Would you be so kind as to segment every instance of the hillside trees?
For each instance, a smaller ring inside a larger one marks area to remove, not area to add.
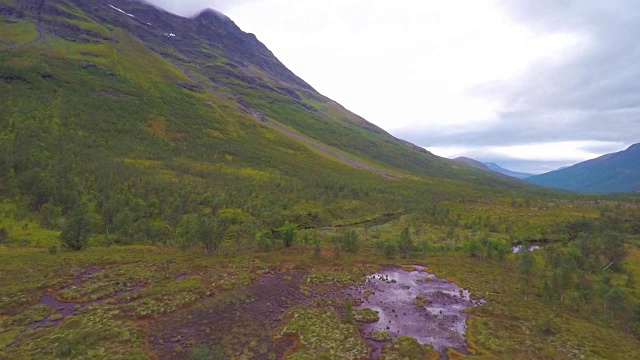
[[[524,295],[526,301],[529,293],[532,279],[535,272],[536,266],[536,261],[534,256],[530,250],[528,246],[524,246],[522,250],[518,254],[518,267],[521,280],[521,289]]]
[[[270,251],[273,245],[273,235],[271,231],[267,229],[260,229],[255,233],[254,241],[258,247],[259,251],[266,252]]]
[[[579,222],[581,230],[575,232],[573,241],[569,243],[558,243],[546,245],[540,252],[544,261],[545,267],[537,272],[541,285],[541,296],[554,306],[566,306],[582,312],[588,312],[597,318],[614,326],[618,323],[640,334],[640,328],[634,322],[633,310],[639,305],[635,296],[635,280],[631,269],[625,271],[622,266],[627,255],[627,248],[625,244],[626,235],[617,231],[629,231],[625,222],[617,218],[589,225],[582,221],[570,223],[571,228]],[[523,280],[528,257],[519,254],[519,267]],[[607,212],[608,216],[615,214],[622,217],[626,216],[626,211]],[[527,282],[533,285],[537,282]]]
[[[405,227],[400,234],[400,236],[398,244],[398,248],[403,258],[408,258],[410,254],[413,249],[413,243],[411,237],[410,232],[408,227]]]
[[[495,239],[484,237],[478,238],[474,237],[463,242],[462,248],[465,253],[471,257],[475,257],[481,255],[488,259],[496,259],[503,260],[510,251],[510,247],[504,240]]]
[[[183,218],[178,230],[181,241],[181,247],[185,250],[196,244],[200,244],[206,253],[214,251],[218,252],[226,234],[229,224],[227,220],[210,215],[194,214],[186,214]]]
[[[344,233],[342,241],[342,248],[347,252],[354,253],[358,251],[359,250],[358,237],[357,233],[353,230],[348,230],[344,232]]]
[[[604,268],[611,267],[617,270],[621,269],[622,261],[627,254],[627,252],[624,246],[624,238],[621,234],[608,230],[597,237],[598,244],[597,245],[600,250],[600,262],[603,263]]]

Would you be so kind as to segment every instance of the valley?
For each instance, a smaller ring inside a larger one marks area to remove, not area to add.
[[[582,194],[546,188],[443,158],[391,135],[320,93],[288,69],[252,34],[245,33],[226,15],[210,10],[187,19],[134,0],[0,0],[0,359],[561,359],[636,359],[640,357],[640,197],[636,194]]]

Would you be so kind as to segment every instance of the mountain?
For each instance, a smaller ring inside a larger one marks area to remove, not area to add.
[[[479,170],[484,171],[493,171],[483,163],[479,161],[466,157],[459,157],[454,159],[453,160],[453,161],[467,165]]]
[[[640,190],[640,144],[636,144],[623,151],[606,155],[565,168],[525,179],[532,183],[544,186],[575,191],[603,193],[636,192]]]
[[[367,218],[378,214],[419,207],[431,201],[539,191],[534,187],[464,167],[434,155],[421,148],[394,137],[321,94],[284,66],[254,35],[243,32],[229,17],[209,9],[192,18],[179,17],[139,1],[57,0],[1,0],[0,7],[0,92],[4,109],[0,118],[0,189],[5,198],[27,204],[30,210],[65,214],[82,202],[88,203],[104,231],[127,233],[132,228],[176,229],[183,215],[193,213],[230,213],[270,227],[287,219],[309,226]]]
[[[519,179],[523,179],[533,175],[531,174],[523,173],[511,171],[512,170],[505,169],[494,163],[483,163],[479,161],[466,157],[458,157],[453,161],[467,165],[479,170],[492,173],[496,173]]]
[[[484,165],[493,171],[512,177],[520,179],[524,179],[529,177],[534,176],[533,174],[518,172],[506,169],[502,167],[495,163],[484,163]]]

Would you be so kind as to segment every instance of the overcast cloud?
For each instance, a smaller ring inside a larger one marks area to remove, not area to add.
[[[176,14],[187,17],[194,15],[204,9],[210,8],[225,13],[235,5],[236,6],[244,2],[250,2],[256,0],[143,0]]]
[[[640,141],[640,44],[636,37],[640,32],[640,1],[554,0],[461,0],[439,1],[329,0],[320,2],[312,0],[219,0],[187,1],[151,0],[171,11],[188,16],[208,6],[224,12],[246,31],[253,32],[293,71],[321,92],[394,134],[446,157],[467,156],[481,161],[494,162],[514,170],[539,173],[622,149]]]

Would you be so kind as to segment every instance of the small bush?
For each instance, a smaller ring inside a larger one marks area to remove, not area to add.
[[[265,252],[269,252],[271,249],[273,245],[273,236],[270,230],[261,230],[256,233],[255,238],[256,245],[257,245],[260,251]]]
[[[476,239],[469,239],[463,243],[463,248],[464,252],[468,254],[471,258],[477,256],[481,248],[480,242]]]
[[[351,301],[345,301],[344,305],[345,307],[345,311],[344,315],[343,322],[347,324],[353,324],[354,322],[354,315],[353,306]]]
[[[392,242],[389,241],[385,243],[383,247],[384,255],[387,259],[391,259],[395,257],[397,248],[395,244]]]
[[[374,341],[379,342],[389,342],[391,341],[391,337],[389,335],[387,331],[381,330],[376,330],[371,333],[371,337]]]
[[[293,244],[297,230],[297,225],[289,222],[290,221],[286,221],[285,223],[279,230],[282,237],[283,241],[285,247],[291,247]]]
[[[349,230],[345,232],[342,243],[342,248],[347,252],[356,253],[359,249],[358,238],[357,233],[353,230]]]
[[[552,318],[548,317],[542,319],[537,323],[536,328],[537,332],[541,335],[546,336],[551,336],[555,334],[556,330],[556,325]]]
[[[404,228],[400,235],[400,237],[398,243],[398,249],[399,249],[401,253],[403,258],[408,258],[412,251],[414,246],[411,237],[410,232],[408,227],[407,227],[405,228]]]

